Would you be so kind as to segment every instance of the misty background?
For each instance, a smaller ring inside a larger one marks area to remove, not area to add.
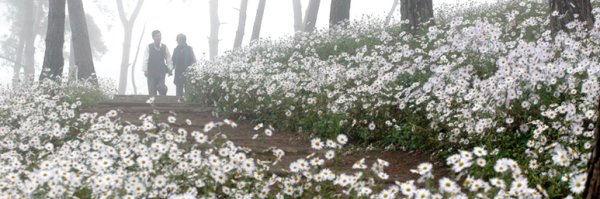
[[[142,44],[135,69],[135,80],[137,87],[137,94],[147,94],[146,79],[143,74],[141,64],[145,46],[152,42],[151,34],[152,30],[160,30],[162,34],[162,41],[172,51],[176,46],[176,35],[182,33],[187,35],[188,44],[192,46],[198,59],[208,59],[208,39],[210,32],[209,0],[146,0],[135,22],[132,36],[130,62],[133,64],[140,36],[142,36]],[[88,27],[95,23],[96,29],[89,28],[91,43],[94,54],[94,62],[96,73],[101,80],[108,80],[115,89],[118,85],[122,54],[124,35],[124,29],[119,18],[116,1],[110,0],[84,0],[84,9],[87,14]],[[292,7],[292,0],[271,0],[266,2],[260,37],[276,39],[281,37],[288,36],[294,33],[294,15]],[[240,0],[219,0],[219,5],[218,13],[221,24],[219,32],[219,54],[232,49],[237,28]],[[384,18],[389,12],[394,0],[352,0],[350,19],[355,20],[364,17]],[[11,11],[6,2],[12,0],[0,0],[0,41],[5,42],[11,35],[10,23],[15,17],[10,15],[18,12]],[[256,12],[258,5],[258,0],[249,0],[248,4],[245,35],[242,46],[249,44]],[[13,63],[0,58],[0,85],[6,87],[10,86],[13,75]],[[329,24],[329,12],[331,0],[321,0],[316,26],[318,28],[326,28]],[[36,80],[39,75],[44,54],[44,35],[36,37],[35,43],[35,58]],[[472,4],[474,0],[433,0],[434,9],[446,6],[466,6]],[[70,30],[66,30],[64,50],[65,62],[65,77],[68,72],[70,43]],[[128,16],[133,12],[137,0],[123,0],[124,9]],[[169,88],[168,95],[174,95],[175,88],[172,76],[167,78],[166,83]],[[128,79],[127,94],[134,94],[131,79]],[[308,0],[302,0],[303,15],[308,3]],[[398,19],[400,15],[399,8],[394,11],[394,19]],[[13,56],[4,51],[0,51],[0,56],[9,57]],[[498,0],[479,0],[478,4]],[[131,78],[131,66],[127,77]],[[141,35],[145,26],[145,33]]]

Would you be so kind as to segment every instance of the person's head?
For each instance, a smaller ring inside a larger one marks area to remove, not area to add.
[[[155,43],[160,43],[161,41],[162,36],[160,31],[158,30],[154,30],[152,33],[152,37]]]
[[[187,40],[186,35],[182,34],[178,34],[180,35],[177,35],[176,42],[177,40],[178,45],[185,45],[187,44]]]

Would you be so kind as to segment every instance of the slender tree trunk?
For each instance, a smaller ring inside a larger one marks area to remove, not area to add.
[[[95,84],[98,84],[94,66],[91,47],[90,44],[90,40],[87,26],[85,13],[82,0],[68,0],[68,6],[69,10],[70,22],[72,33],[72,44],[74,52],[75,62],[76,67],[77,65],[77,80],[88,80]]]
[[[345,22],[348,22],[350,18],[350,14],[351,0],[332,0],[331,2],[330,15],[330,27],[333,27],[337,25],[343,25],[348,24]]]
[[[64,41],[65,19],[65,7],[66,3],[65,0],[50,0],[49,8],[48,21],[48,29],[46,39],[46,46],[44,59],[42,72],[40,76],[40,81],[47,79],[50,79],[55,81],[59,81],[62,75],[64,64],[63,49]]]
[[[294,20],[294,28],[295,32],[300,32],[304,30],[303,26],[302,11],[301,0],[293,0],[293,4]]]
[[[124,37],[123,48],[120,73],[119,86],[118,93],[123,96],[126,92],[127,86],[127,76],[129,65],[130,56],[130,52],[132,36],[132,27],[127,26],[129,27],[124,27]]]
[[[260,0],[259,3],[255,19],[254,24],[253,30],[251,38],[251,41],[255,41],[259,39],[261,30],[262,22],[263,17],[266,4],[266,0]]]
[[[314,31],[317,19],[319,9],[320,5],[320,0],[310,0],[306,12],[304,20],[304,31],[306,32],[310,32]]]
[[[133,28],[137,17],[144,3],[144,0],[138,0],[135,8],[133,12],[129,18],[127,18],[123,6],[123,0],[116,0],[119,16],[124,29],[124,36],[121,66],[119,82],[118,92],[121,96],[126,93],[127,83],[127,79],[129,64],[131,43],[132,37]]]
[[[140,51],[143,38],[146,28],[146,24],[144,24],[143,28],[138,44],[136,52],[132,66],[131,73],[131,80],[133,88],[134,94],[137,94],[137,87],[135,81],[135,67],[138,59],[139,51]]]
[[[23,68],[22,64],[23,62],[23,57],[25,44],[24,35],[25,34],[24,30],[24,26],[27,26],[27,24],[24,24],[23,29],[22,29],[20,34],[19,41],[16,51],[16,58],[15,62],[13,66],[13,81],[12,83],[15,88],[19,86],[21,82],[20,74],[21,68]]]
[[[210,21],[211,31],[209,39],[209,57],[212,61],[218,55],[219,39],[219,34],[220,22],[218,14],[218,0],[211,0],[209,1],[209,5]]]
[[[34,81],[35,73],[35,49],[36,51],[35,44],[36,36],[35,32],[37,32],[35,27],[39,22],[35,20],[36,18],[41,19],[41,14],[40,9],[42,6],[38,4],[37,6],[33,0],[29,1],[25,1],[27,9],[26,10],[27,14],[25,19],[26,23],[24,39],[25,40],[24,59],[24,75],[25,83],[28,84],[32,83]]]
[[[390,22],[399,3],[399,0],[394,0],[393,4],[385,20],[385,24],[388,25],[389,25]]]
[[[68,79],[69,81],[73,81],[77,79],[77,68],[75,62],[75,53],[74,46],[73,42],[71,42],[70,49],[69,64],[68,75]]]
[[[584,198],[589,199],[595,199],[600,198],[600,116],[597,116],[595,127],[595,143],[592,150],[592,154],[588,163],[588,174],[583,195]],[[598,103],[599,108],[600,110],[600,97]]]
[[[592,13],[592,6],[589,0],[550,0],[551,25],[553,32],[558,32],[556,31],[563,30],[568,31],[566,24],[575,20],[576,20],[586,23],[586,28],[591,29],[594,23],[594,17]],[[576,14],[578,17],[574,18]]]
[[[237,29],[236,34],[234,45],[234,49],[236,48],[240,48],[242,43],[245,32],[246,20],[247,12],[248,0],[241,0],[241,4],[239,10],[239,14],[238,25]]]
[[[433,11],[432,0],[401,0],[401,19],[404,21],[408,21],[408,24],[403,25],[403,29],[410,32],[415,32],[418,28],[423,26],[426,22],[430,25],[434,24],[433,17]]]

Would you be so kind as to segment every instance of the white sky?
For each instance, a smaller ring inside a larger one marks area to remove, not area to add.
[[[132,63],[143,26],[146,22],[146,32],[143,37],[142,48],[152,42],[151,31],[157,29],[161,31],[163,36],[163,41],[172,51],[176,45],[175,39],[177,34],[182,33],[186,34],[188,38],[188,44],[193,47],[198,59],[206,58],[208,54],[208,36],[210,32],[208,5],[208,0],[147,0],[136,22],[132,42],[131,57]],[[99,60],[95,61],[95,68],[100,78],[109,79],[117,86],[119,75],[122,50],[123,32],[114,1],[99,1],[105,4],[108,9],[115,10],[108,13],[101,13],[96,5],[89,1],[84,1],[86,12],[92,14],[103,32],[103,39],[109,51]],[[261,37],[269,37],[276,38],[292,34],[294,30],[293,23],[292,0],[275,0],[267,1],[261,29]],[[221,21],[219,51],[223,52],[232,48],[238,21],[238,9],[241,0],[219,0],[219,16]],[[393,0],[352,0],[351,11],[351,19],[357,19],[364,15],[385,17],[392,4]],[[252,31],[258,0],[249,0],[245,34],[243,45],[247,45]],[[328,26],[329,11],[331,0],[322,0],[317,21],[317,28]],[[136,84],[138,88],[138,94],[147,94],[146,80],[141,71],[141,58],[144,52],[141,52],[136,67]],[[12,80],[12,67],[0,67],[0,84],[8,84]],[[434,6],[447,3],[464,3],[468,0],[433,0]],[[175,91],[172,77],[168,77],[166,81],[169,90],[168,95],[174,95]],[[39,48],[36,51],[36,61],[40,66],[43,59],[43,49]],[[133,89],[131,85],[131,80],[128,80],[128,94],[133,94]],[[0,27],[8,27],[3,16],[0,20]],[[309,0],[302,0],[303,15]],[[7,28],[0,28],[0,35],[6,34]],[[136,0],[123,0],[128,4],[133,4]],[[2,11],[5,7],[0,4],[0,13],[7,13]],[[126,8],[129,14],[133,8]],[[494,0],[478,0],[482,1],[496,1]],[[396,15],[400,16],[398,10]]]

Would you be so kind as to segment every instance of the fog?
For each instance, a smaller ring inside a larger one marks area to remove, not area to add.
[[[151,34],[152,30],[158,30],[162,32],[163,43],[167,45],[171,51],[176,47],[176,35],[182,33],[187,35],[189,45],[193,47],[197,58],[205,60],[208,56],[208,37],[210,33],[210,22],[208,0],[147,0],[144,5],[135,23],[131,48],[131,64],[136,53],[138,39],[142,36],[142,47],[135,71],[135,79],[139,94],[147,94],[146,79],[141,71],[143,48],[152,42]],[[99,78],[107,80],[116,88],[118,82],[122,52],[123,28],[120,22],[115,1],[84,0],[84,8],[86,13],[91,16],[98,26],[107,50],[104,55],[95,59],[95,69]],[[292,1],[272,0],[267,1],[261,29],[261,38],[278,38],[292,34],[294,30]],[[219,40],[219,53],[232,49],[238,22],[238,14],[239,0],[220,0],[218,13],[221,21]],[[367,16],[376,17],[386,17],[394,0],[353,0],[350,13],[351,20]],[[258,0],[249,0],[245,33],[243,45],[248,45],[257,8]],[[0,18],[0,40],[5,40],[7,35],[11,34],[10,24],[7,20],[7,7],[5,3],[9,0],[2,0],[0,4],[0,15],[5,15]],[[12,82],[13,64],[5,60],[0,60],[0,84],[7,86]],[[328,27],[329,11],[331,0],[322,0],[316,25],[317,29]],[[44,52],[44,38],[36,37],[36,78],[40,71]],[[434,6],[461,3],[461,0],[433,0]],[[125,0],[125,12],[131,13],[136,0]],[[175,91],[172,77],[168,77],[166,82],[169,89],[168,94],[173,95]],[[132,82],[128,79],[127,94],[133,94]],[[309,0],[302,0],[303,16]],[[65,75],[67,71],[69,59],[65,58]],[[69,46],[65,43],[65,56],[68,56]],[[5,52],[0,52],[0,56],[13,57]],[[144,24],[146,25],[145,35],[141,35]],[[395,13],[395,18],[399,17],[398,9]]]

